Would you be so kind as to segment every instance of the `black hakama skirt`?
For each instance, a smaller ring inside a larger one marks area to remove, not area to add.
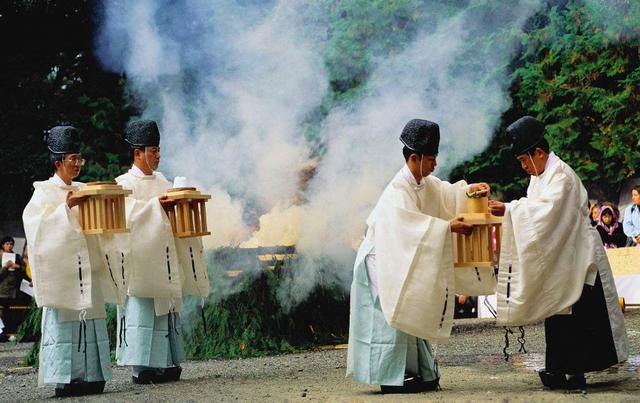
[[[603,370],[618,363],[617,355],[604,293],[599,274],[598,273],[593,287],[585,284],[580,298],[572,307],[572,313],[568,315],[555,315],[545,319],[546,355],[545,359],[546,371],[558,374],[581,374],[587,372]]]

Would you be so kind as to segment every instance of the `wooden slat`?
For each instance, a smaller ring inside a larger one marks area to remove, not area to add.
[[[114,218],[116,223],[116,227],[118,228],[122,228],[122,220],[120,211],[120,200],[121,198],[122,197],[118,196],[114,198]]]
[[[91,210],[90,209],[91,225],[91,229],[94,230],[98,228],[97,207],[96,208],[97,202],[98,201],[94,198],[90,198],[91,206],[90,204]]]
[[[117,229],[118,227],[118,217],[116,214],[117,197],[113,197],[111,198],[110,199],[110,209],[111,221],[111,225],[113,229]]]
[[[192,232],[191,223],[191,214],[189,213],[188,202],[180,202],[179,204],[181,207],[181,211],[183,223],[183,232],[187,233],[191,233]]]
[[[465,248],[465,261],[473,260],[472,243],[472,236],[470,235],[466,235],[464,236]]]
[[[168,217],[171,225],[172,231],[175,235],[177,233],[176,224],[176,216],[175,207],[169,210],[168,211]]]
[[[92,228],[90,214],[90,202],[91,201],[87,200],[83,204],[83,216],[84,222],[83,229],[90,229]]]
[[[479,245],[479,232],[477,228],[477,226],[472,233],[472,242],[473,260],[476,261],[481,260],[481,255]]]
[[[490,237],[489,232],[489,226],[485,225],[484,224],[481,228],[481,233],[480,237],[481,241],[481,245],[480,246],[482,250],[482,260],[485,261],[489,261],[491,260],[491,256],[489,252]]]
[[[105,224],[104,220],[105,216],[104,199],[105,198],[99,197],[97,199],[97,210],[98,226],[97,228],[105,230]]]
[[[487,227],[487,250],[489,258],[488,260],[492,261],[494,260],[493,245],[493,225],[491,225]]]
[[[501,231],[502,233],[501,225],[496,225],[496,246],[497,250],[496,251],[498,262],[499,264],[499,260],[501,251],[501,235],[502,237]]]
[[[112,209],[111,205],[111,201],[109,197],[105,197],[103,205],[104,209],[105,229],[108,230],[113,229],[112,220],[113,215],[111,211]]]
[[[207,226],[206,211],[205,202],[201,200],[200,205],[200,212],[202,219],[202,227],[201,229],[202,233],[210,234],[208,232]]]
[[[195,226],[195,232],[200,234],[202,226],[201,223],[200,207],[200,203],[198,202],[193,202],[190,207],[193,211],[194,220]]]

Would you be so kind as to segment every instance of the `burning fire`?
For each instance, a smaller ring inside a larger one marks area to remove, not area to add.
[[[270,246],[275,245],[290,246],[295,245],[299,237],[300,224],[303,210],[301,206],[289,206],[291,207],[276,206],[273,210],[259,218],[259,230],[255,232],[250,239],[240,244],[240,248],[254,248],[262,246]]]

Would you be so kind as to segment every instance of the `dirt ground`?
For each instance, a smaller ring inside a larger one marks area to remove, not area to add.
[[[436,347],[442,374],[442,391],[410,395],[381,395],[377,386],[359,384],[345,377],[346,349],[330,349],[278,356],[236,360],[212,360],[190,361],[184,363],[183,380],[177,383],[158,385],[135,385],[131,383],[129,369],[114,367],[114,378],[108,382],[104,394],[81,400],[126,402],[131,401],[245,401],[258,402],[267,401],[288,402],[321,401],[350,402],[387,401],[447,401],[554,402],[577,401],[616,402],[640,402],[640,308],[624,314],[630,343],[630,359],[625,363],[600,373],[587,374],[588,388],[586,392],[567,393],[543,390],[535,370],[544,366],[544,336],[542,325],[526,327],[526,354],[516,353],[519,347],[515,336],[511,336],[511,359],[505,363],[502,353],[505,332],[488,321],[475,319],[458,321],[450,342]],[[0,345],[0,401],[42,400],[52,398],[54,391],[52,386],[37,388],[37,371],[27,368],[19,368],[21,360],[30,345],[6,343]]]

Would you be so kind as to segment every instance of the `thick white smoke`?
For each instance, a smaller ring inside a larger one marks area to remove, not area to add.
[[[143,117],[157,120],[161,128],[162,168],[169,176],[181,175],[196,181],[215,194],[208,208],[212,232],[217,235],[204,240],[211,247],[221,245],[220,235],[232,245],[237,245],[248,231],[237,209],[259,213],[291,201],[298,190],[299,171],[307,162],[310,151],[301,133],[300,124],[310,109],[319,104],[328,87],[318,44],[304,35],[299,2],[280,2],[269,7],[261,7],[254,4],[239,5],[232,1],[200,1],[178,2],[141,0],[106,2],[96,50],[104,64],[111,69],[124,71],[135,94],[148,103]]]
[[[303,129],[306,116],[321,104],[329,88],[323,56],[327,33],[305,20],[308,16],[304,2],[291,1],[259,2],[236,2],[229,0],[176,2],[143,0],[127,1],[112,0],[105,3],[96,48],[101,61],[110,69],[126,72],[133,94],[146,102],[144,117],[158,120],[162,134],[162,169],[170,176],[187,176],[215,195],[208,207],[213,237],[207,240],[208,246],[294,242],[305,262],[281,291],[282,300],[294,303],[305,297],[327,266],[338,267],[333,273],[337,282],[347,283],[356,245],[363,232],[365,219],[383,188],[403,163],[398,135],[410,118],[423,118],[439,122],[442,131],[438,175],[446,177],[452,167],[486,149],[502,114],[510,105],[507,76],[491,74],[509,63],[515,49],[509,35],[494,37],[494,43],[468,60],[470,42],[480,36],[508,29],[517,33],[540,5],[541,0],[519,0],[495,7],[490,19],[474,1],[455,14],[436,17],[437,27],[426,27],[399,53],[376,61],[362,97],[350,105],[332,110],[321,125],[320,140],[326,148],[304,195],[307,203],[300,205],[300,172],[308,163],[313,147],[303,139]],[[262,234],[249,241],[258,216],[271,212],[260,220]]]
[[[470,7],[442,21],[435,31],[419,35],[413,43],[397,56],[381,61],[369,81],[369,95],[356,105],[334,110],[325,121],[321,136],[329,148],[308,193],[309,202],[306,208],[304,228],[297,246],[299,250],[315,257],[334,256],[348,262],[349,249],[357,245],[364,233],[366,219],[384,186],[404,163],[398,138],[402,128],[409,119],[418,117],[436,121],[440,124],[441,138],[436,175],[445,179],[452,168],[484,150],[488,145],[499,122],[500,115],[511,105],[508,90],[510,82],[504,74],[493,76],[488,75],[510,62],[515,50],[515,43],[509,37],[480,53],[483,58],[465,66],[464,58],[469,51],[469,43],[477,36],[487,36],[501,27],[481,20],[480,9]],[[541,2],[536,0],[513,2],[511,6],[496,9],[491,21],[506,25],[517,33],[538,8]],[[304,288],[300,283],[307,283],[307,290],[313,287],[313,270],[306,270],[296,278],[296,289]]]

